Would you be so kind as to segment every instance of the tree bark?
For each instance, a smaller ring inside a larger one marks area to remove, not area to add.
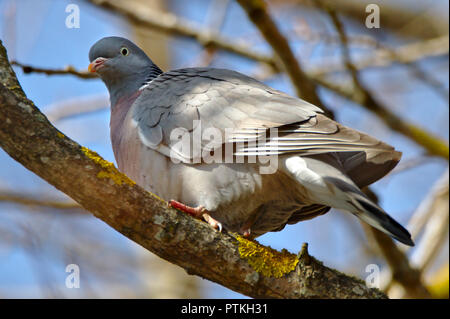
[[[72,198],[87,210],[124,235],[162,258],[183,268],[190,274],[194,274],[210,280],[243,294],[259,298],[387,298],[380,290],[367,288],[363,281],[329,268],[309,255],[305,244],[298,256],[285,251],[279,252],[254,241],[249,241],[235,234],[217,232],[205,223],[168,207],[166,202],[141,188],[96,153],[80,145],[56,129],[31,101],[27,99],[9,63],[5,49],[0,40],[0,146],[15,160]]]

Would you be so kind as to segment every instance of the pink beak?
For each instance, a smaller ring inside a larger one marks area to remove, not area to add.
[[[99,57],[93,61],[93,62],[89,64],[88,68],[89,72],[95,73],[96,72],[102,67],[103,67],[104,61],[105,63],[108,59],[107,58]]]

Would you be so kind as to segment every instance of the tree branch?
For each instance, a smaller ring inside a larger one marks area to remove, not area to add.
[[[449,41],[449,36],[440,37],[420,42],[416,42],[403,45],[397,48],[389,48],[385,47],[374,50],[372,54],[355,59],[354,65],[357,70],[361,70],[371,68],[387,67],[396,63],[407,64],[418,62],[423,59],[448,55],[449,51],[448,45]],[[72,75],[84,79],[99,79],[95,74],[84,71],[76,70],[72,65],[61,69],[37,67],[11,60],[11,64],[18,66],[22,69],[24,73],[40,73],[48,75]],[[322,61],[320,65],[308,67],[306,73],[310,79],[319,82],[319,84],[326,83],[326,76],[332,73],[346,71],[347,69],[341,62],[333,61]],[[345,97],[352,95],[349,89],[348,92],[343,88],[336,88],[337,93]],[[276,63],[268,56],[261,55],[265,58],[261,60],[254,59],[254,61],[266,64],[266,59],[273,61],[268,66]],[[215,49],[220,49],[226,51],[226,47],[217,46]],[[280,72],[276,66],[273,70],[274,74]],[[325,84],[323,85],[333,90],[332,86]],[[228,46],[234,46],[234,43],[229,43]]]
[[[414,37],[423,40],[442,35],[448,33],[448,18],[444,15],[437,15],[434,10],[428,10],[433,6],[427,3],[416,2],[416,6],[398,5],[394,2],[389,2],[375,1],[371,3],[378,3],[381,12],[383,29],[387,29],[399,36],[406,38]],[[365,9],[369,2],[365,1],[343,0],[325,0],[324,3],[347,19],[356,24],[360,24],[364,27],[364,23],[367,16]],[[279,2],[295,2],[302,6],[316,7],[316,2],[309,0],[276,0]],[[443,4],[439,2],[434,2],[437,8]]]
[[[277,72],[288,66],[286,70],[296,86],[298,92],[306,92],[305,99],[320,106],[324,107],[322,103],[316,101],[316,91],[308,88],[314,88],[313,82],[369,110],[379,117],[389,128],[407,137],[427,150],[428,154],[441,157],[449,160],[449,148],[447,143],[435,135],[416,125],[408,122],[389,110],[370,94],[366,94],[367,90],[363,91],[338,85],[326,79],[322,70],[312,72],[305,77],[304,72],[294,65],[299,66],[289,47],[284,37],[280,34],[272,20],[268,15],[264,3],[260,0],[254,1],[242,0],[241,4],[246,5],[261,27],[261,31],[271,45],[275,45],[274,49],[282,59],[284,67],[280,68],[276,58],[255,52],[245,45],[233,43],[218,34],[200,30],[191,23],[186,22],[172,14],[138,10],[130,7],[127,3],[108,0],[89,0],[90,2],[110,11],[124,15],[135,23],[158,31],[194,39],[206,47],[218,48],[268,65]],[[449,42],[446,36],[415,46],[406,46],[396,54],[399,60],[392,59],[391,62],[407,63],[411,61],[408,57],[412,57],[418,53],[417,59],[429,56],[423,53],[432,48],[431,57],[436,54],[432,49],[449,47],[444,42]],[[76,71],[72,72],[63,70],[40,69],[47,74],[69,74],[84,73]],[[437,50],[437,54],[440,54],[441,50]],[[449,51],[444,48],[444,53]],[[358,69],[358,63],[354,69]],[[327,115],[331,115],[330,110]]]
[[[385,67],[390,66],[396,63],[405,64],[415,63],[423,59],[428,58],[449,55],[449,35],[444,36],[424,41],[407,44],[394,48],[383,47],[376,49],[369,55],[360,57],[353,62],[354,67],[358,70],[370,68]],[[347,67],[340,62],[327,62],[325,61],[318,66],[308,69],[308,75],[312,78],[322,77],[335,72],[347,71]],[[347,41],[350,45],[350,39],[347,35]]]
[[[355,91],[351,94],[350,98],[365,108],[378,116],[388,127],[409,137],[427,150],[429,154],[442,157],[449,160],[449,148],[447,143],[436,136],[413,124],[407,122],[391,111],[372,95],[372,94],[360,80],[358,70],[351,60],[347,36],[343,26],[334,10],[327,6],[323,5],[324,8],[329,15],[341,39],[344,62],[352,77]]]
[[[40,73],[48,75],[65,75],[69,74],[84,79],[98,79],[97,74],[86,71],[78,71],[72,66],[68,66],[62,69],[58,69],[44,68],[36,67],[29,65],[23,64],[16,61],[11,61],[11,64],[22,68],[22,69],[25,74],[32,73]]]
[[[391,270],[391,278],[402,286],[407,293],[408,298],[430,298],[431,296],[423,284],[420,270],[412,267],[407,257],[398,247],[389,236],[372,227],[367,227],[373,236]]]
[[[109,98],[105,93],[100,95],[84,96],[65,100],[56,102],[50,105],[46,106],[44,112],[49,120],[49,121],[53,123],[76,116],[89,113],[97,112],[102,110],[109,109]]]
[[[386,273],[380,277],[385,278],[389,277],[388,281],[391,282],[394,280],[404,288],[410,298],[430,298],[430,295],[422,282],[421,274],[420,270],[413,267],[410,263],[408,257],[403,250],[401,250],[391,237],[369,225],[365,223],[361,223],[369,238],[373,238],[373,239],[387,263],[390,270],[390,275],[386,277]],[[376,203],[378,203],[378,196],[368,187],[363,189],[365,194]],[[380,287],[385,291],[388,289],[390,284]]]
[[[314,82],[353,102],[362,106],[371,111],[381,119],[389,128],[406,136],[427,150],[429,154],[449,159],[449,146],[438,137],[419,127],[402,119],[371,96],[353,88],[347,88],[333,83],[321,76],[306,76],[292,52],[284,36],[280,33],[275,24],[268,14],[267,9],[263,0],[239,0],[239,2],[249,15],[262,34],[277,54],[278,58],[257,53],[251,50],[246,46],[232,43],[218,34],[202,31],[172,14],[138,10],[127,6],[126,2],[121,2],[110,0],[89,0],[90,2],[110,11],[124,15],[135,23],[161,32],[183,36],[194,39],[205,46],[210,46],[228,51],[247,58],[267,64],[275,71],[285,70],[292,80],[299,94],[306,94],[305,99],[322,107],[325,107],[317,98]],[[413,52],[410,47],[408,51]]]
[[[0,190],[0,202],[9,202],[22,205],[29,206],[35,206],[59,209],[76,210],[80,210],[81,208],[76,202],[70,201],[50,200],[40,199],[15,192],[8,191],[4,190]]]
[[[416,273],[414,276],[420,278],[424,278],[428,267],[433,263],[437,255],[442,249],[447,241],[447,237],[449,225],[449,197],[448,168],[442,176],[434,185],[431,191],[421,203],[411,219],[408,228],[417,236],[424,227],[424,233],[410,258],[411,260],[410,264],[414,267]],[[398,281],[399,277],[403,279],[409,278],[414,280],[408,282],[413,283],[418,281],[409,275],[405,277],[405,270],[408,270],[401,263],[396,263],[397,270],[393,271],[393,277],[381,276],[388,279],[385,285],[388,288],[384,290],[390,293],[396,293],[397,297],[404,298],[409,298],[413,297],[420,298],[430,298],[431,296],[427,289],[414,285],[412,290],[405,286],[403,282]],[[397,283],[401,284],[404,289],[398,291]],[[395,253],[400,256],[403,251],[399,251]],[[396,252],[399,249],[395,247]],[[391,279],[396,280],[393,283]]]
[[[425,227],[424,228],[424,233],[418,246],[411,257],[412,263],[416,265],[424,273],[432,264],[439,252],[446,243],[449,227],[449,171],[448,168],[443,175],[436,183],[432,189],[430,194],[426,197],[424,205],[421,205],[421,209],[430,211],[430,213],[427,212],[423,214],[429,216]],[[421,214],[420,210],[416,213]]]
[[[7,59],[6,51],[0,41],[0,146],[13,158],[79,203],[83,207],[124,235],[162,258],[183,268],[190,274],[194,274],[218,283],[233,290],[252,297],[271,298],[386,298],[379,290],[367,288],[362,281],[345,275],[327,267],[309,255],[304,248],[298,257],[286,251],[279,252],[233,234],[217,232],[205,223],[167,207],[166,202],[141,188],[96,153],[78,144],[57,130],[24,94]]]
[[[390,237],[378,230],[372,227],[367,227],[373,236],[390,267],[393,274],[393,278],[397,281],[409,292],[411,296],[418,298],[431,297],[421,281],[421,272],[411,267],[407,257],[396,245]],[[329,15],[341,39],[341,46],[344,58],[344,62],[352,77],[356,89],[363,98],[371,104],[377,103],[370,93],[365,87],[360,80],[358,71],[351,60],[347,36],[343,26],[336,12],[320,1],[318,3]],[[366,194],[377,202],[376,195],[366,188]]]
[[[131,7],[129,3],[125,1],[103,0],[87,0],[91,3],[111,12],[120,14],[130,20],[135,24],[141,26],[167,34],[181,36],[195,40],[205,47],[215,48],[219,48],[226,51],[246,58],[264,63],[274,68],[277,68],[274,58],[268,55],[262,54],[252,50],[251,48],[244,44],[234,43],[216,32],[204,31],[193,23],[182,19],[173,14],[162,12],[154,12],[150,10],[145,10],[145,7],[134,5]]]
[[[274,21],[269,14],[266,4],[263,0],[238,0],[238,2],[246,12],[250,19],[258,29],[269,45],[272,47],[279,62],[280,69],[287,73],[297,91],[297,95],[311,103],[323,108],[324,106],[317,93],[316,84],[308,79],[301,66],[294,54],[290,46],[288,41],[280,31]],[[325,110],[329,113],[331,111]]]

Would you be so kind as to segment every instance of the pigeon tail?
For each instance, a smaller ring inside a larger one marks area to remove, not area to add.
[[[414,246],[411,236],[407,230],[392,218],[381,208],[367,197],[358,187],[339,167],[334,161],[323,161],[328,158],[323,156],[320,158],[293,156],[285,159],[283,169],[306,189],[312,202],[348,211],[370,225],[391,236],[401,242],[410,246]]]
[[[353,196],[356,201],[360,207],[354,214],[359,218],[370,225],[394,238],[404,244],[410,246],[414,246],[414,242],[412,241],[410,233],[400,224],[386,213],[384,210],[374,203],[363,194],[356,194]]]

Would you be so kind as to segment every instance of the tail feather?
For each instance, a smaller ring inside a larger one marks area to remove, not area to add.
[[[410,246],[414,246],[414,242],[412,241],[410,233],[400,224],[386,213],[379,207],[375,204],[371,202],[368,198],[363,199],[365,200],[357,199],[357,202],[361,205],[364,210],[363,212],[357,213],[355,215],[370,225],[396,239],[406,245]]]
[[[310,157],[305,157],[293,156],[285,159],[284,166],[285,171],[307,189],[310,199],[317,204],[319,204],[349,211],[367,223],[403,243],[410,246],[415,246],[408,231],[365,195],[355,183],[355,182],[346,175],[337,161],[330,155],[325,154],[320,156]]]

